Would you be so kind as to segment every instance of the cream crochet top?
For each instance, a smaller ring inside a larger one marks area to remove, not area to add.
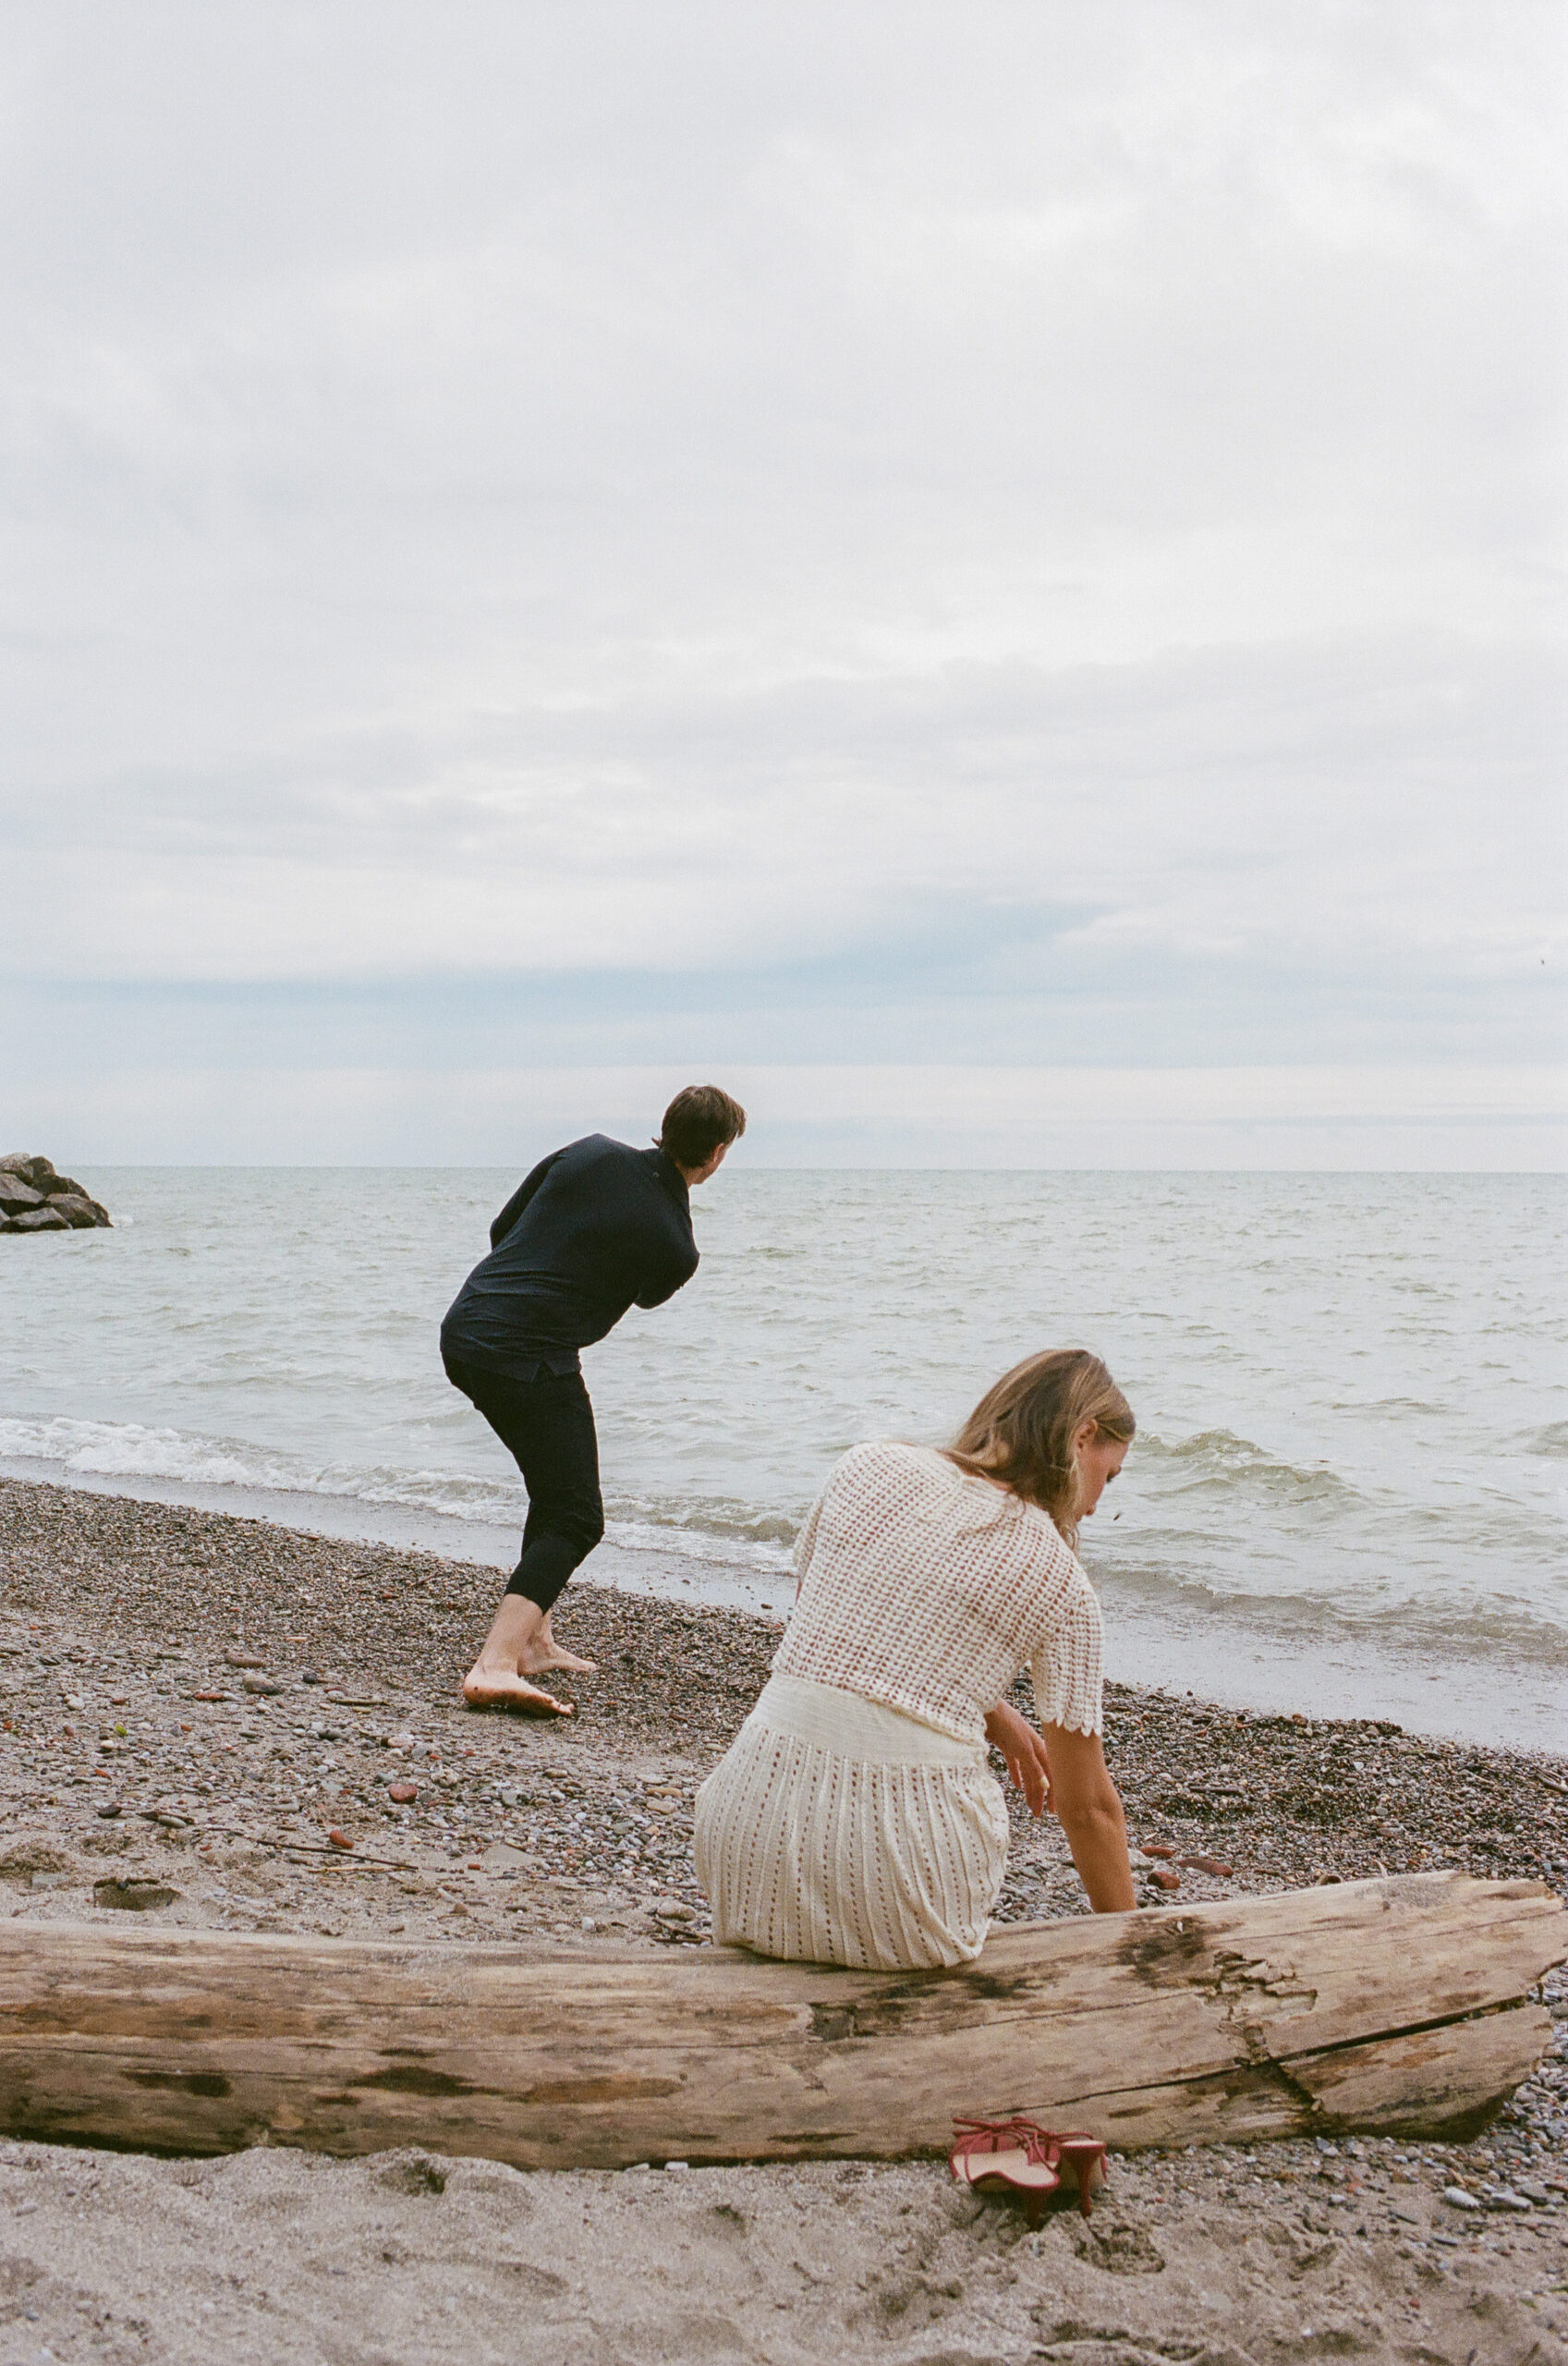
[[[856,1446],[839,1461],[800,1532],[795,1560],[800,1582],[795,1611],[774,1665],[775,1673],[839,1688],[888,1705],[959,1739],[979,1740],[985,1715],[1003,1700],[1023,1666],[1030,1665],[1039,1721],[1088,1734],[1102,1731],[1102,1628],[1099,1604],[1084,1571],[1045,1512],[962,1470],[936,1451],[894,1443]]]

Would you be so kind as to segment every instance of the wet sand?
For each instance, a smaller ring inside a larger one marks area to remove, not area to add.
[[[1123,2160],[1089,2228],[1064,2214],[1033,2236],[1003,2207],[959,2194],[938,2164],[536,2175],[413,2154],[346,2164],[277,2151],[196,2164],[0,2143],[0,2366],[14,2359],[639,2360],[675,2358],[947,2361],[1208,2360],[1211,2366],[1324,2356],[1440,2361],[1568,2360],[1568,1980],[1548,1983],[1563,2043],[1490,2132],[1470,2146],[1288,2143]],[[691,1798],[761,1687],[778,1632],[766,1619],[574,1585],[556,1619],[564,1638],[602,1663],[571,1687],[580,1716],[548,1726],[466,1714],[456,1688],[493,1601],[492,1570],[163,1505],[0,1481],[0,1912],[105,1923],[130,1901],[174,1925],[573,1943],[584,1934],[630,1948],[700,1945],[707,1920],[689,1861]],[[1242,1714],[1185,1697],[1112,1688],[1106,1745],[1136,1840],[1148,1898],[1215,1896],[1439,1864],[1568,1883],[1568,1761],[1417,1739],[1386,1724]],[[1003,1920],[1086,1910],[1061,1835],[1017,1811]]]

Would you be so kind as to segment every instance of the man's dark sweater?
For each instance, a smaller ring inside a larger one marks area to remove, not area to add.
[[[542,1370],[562,1373],[577,1368],[577,1350],[603,1337],[633,1303],[644,1309],[658,1307],[691,1278],[698,1265],[686,1178],[662,1149],[634,1149],[594,1134],[548,1156],[533,1169],[491,1226],[492,1253],[474,1269],[444,1320],[440,1340],[445,1362],[529,1381]]]

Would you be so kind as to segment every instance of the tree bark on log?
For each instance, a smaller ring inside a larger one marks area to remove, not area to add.
[[[1054,2126],[1086,2128],[1124,2148],[1353,2130],[1454,2136],[1484,2124],[1545,2051],[1552,2024],[1527,1993],[1568,1951],[1568,1915],[1545,1884],[1442,1874],[1394,1877],[1267,1896],[997,1930],[977,1963],[942,1973],[872,1973],[763,1961],[727,1948],[662,1957],[450,1944],[410,1945],[92,1925],[0,1926],[0,2128],[13,2136],[193,2154],[280,2143],[351,2155],[407,2143],[542,2168],[845,2155],[899,2157],[945,2150],[954,2115],[1028,2114]]]

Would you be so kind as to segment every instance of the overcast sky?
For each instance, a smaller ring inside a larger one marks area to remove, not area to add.
[[[4,607],[0,1134],[72,1158],[515,1159],[557,1124],[638,1126],[671,1080],[743,1079],[758,1107],[757,1158],[1540,1165],[1562,1154],[1562,15],[1537,0],[900,6],[440,5],[36,6],[0,8]]]

